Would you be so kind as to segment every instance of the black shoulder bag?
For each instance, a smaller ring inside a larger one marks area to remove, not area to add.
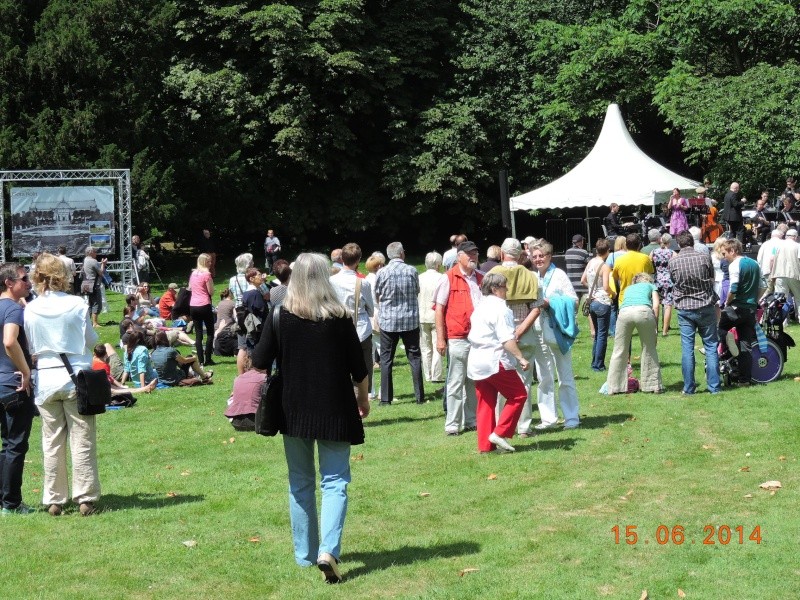
[[[106,370],[83,369],[75,374],[65,352],[61,353],[60,356],[76,388],[77,395],[78,413],[85,416],[100,414],[106,411],[106,405],[111,403],[111,389]]]
[[[278,358],[278,366],[274,373],[269,374],[261,388],[260,400],[255,415],[255,433],[266,436],[275,436],[283,426],[282,387],[282,376],[280,370],[280,358],[281,354],[280,339],[280,319],[281,307],[279,306],[272,310],[272,332],[275,340],[276,354]]]

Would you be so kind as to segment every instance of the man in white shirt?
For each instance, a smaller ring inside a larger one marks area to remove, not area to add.
[[[779,223],[771,233],[770,238],[760,246],[756,259],[759,265],[762,277],[769,284],[768,291],[774,289],[774,281],[771,277],[771,274],[774,261],[780,247],[784,242],[784,236],[789,227],[784,223]]]
[[[372,290],[370,284],[356,272],[362,255],[361,247],[354,243],[348,243],[341,250],[341,256],[342,266],[341,270],[330,278],[331,283],[336,291],[340,301],[346,306],[353,316],[356,327],[369,377],[369,389],[372,389],[373,368],[372,349],[372,327],[370,319],[374,312],[374,302]]]
[[[689,230],[694,240],[694,249],[701,254],[710,255],[710,251],[707,245],[701,242],[701,230],[697,227],[691,227]]]
[[[792,296],[794,300],[795,310],[797,314],[797,303],[800,298],[800,244],[798,244],[798,230],[791,229],[786,232],[785,240],[776,253],[771,274],[771,278],[775,281],[774,286],[776,292]]]
[[[76,269],[74,260],[70,257],[66,255],[66,247],[62,245],[58,247],[58,259],[62,261],[67,268],[69,275],[69,280],[72,291],[75,292],[74,285],[74,277],[76,273]]]
[[[443,255],[443,264],[445,271],[449,271],[456,262],[457,254],[457,247],[469,240],[465,234],[457,234],[452,241],[453,247]]]
[[[448,250],[444,252],[442,260],[444,266],[446,271],[448,269],[447,264],[452,265],[454,263],[457,252],[457,246],[456,239],[458,236],[458,234],[452,234],[449,239],[451,246]]]
[[[426,271],[419,275],[420,292],[418,296],[420,312],[420,346],[422,357],[423,376],[427,382],[442,382],[442,357],[436,350],[436,332],[434,304],[434,294],[443,276],[441,272],[442,262],[442,256],[437,252],[431,252],[426,255],[425,260]]]
[[[131,240],[132,244],[132,253],[135,267],[139,283],[150,282],[149,272],[150,258],[146,250],[144,245],[141,241],[140,236],[134,235]]]

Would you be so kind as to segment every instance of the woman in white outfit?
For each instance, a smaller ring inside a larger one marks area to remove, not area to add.
[[[553,245],[543,240],[533,246],[531,257],[539,283],[539,296],[542,301],[541,314],[535,322],[534,327],[539,339],[534,349],[534,359],[539,382],[537,392],[539,413],[542,421],[533,428],[540,431],[557,427],[558,415],[556,405],[557,396],[563,413],[565,430],[579,427],[579,404],[573,370],[571,348],[564,354],[558,345],[553,328],[553,314],[550,308],[550,299],[556,296],[565,296],[574,300],[574,306],[577,306],[578,298],[567,274],[552,264]],[[558,394],[555,387],[555,374],[559,380]]]
[[[69,275],[63,262],[53,255],[46,253],[38,257],[33,275],[33,283],[38,295],[25,309],[24,326],[31,354],[37,360],[34,376],[35,401],[39,408],[42,422],[42,441],[44,460],[43,502],[52,516],[59,516],[69,499],[67,472],[67,442],[70,446],[72,467],[72,499],[79,507],[80,513],[85,516],[96,512],[95,504],[100,496],[100,485],[97,466],[95,416],[78,414],[75,386],[59,354],[65,353],[74,371],[91,368],[93,347],[98,337],[92,326],[87,306],[81,297],[66,293],[70,288]]]

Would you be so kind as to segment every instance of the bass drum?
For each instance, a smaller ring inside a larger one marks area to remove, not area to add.
[[[771,382],[779,378],[782,373],[784,362],[784,357],[783,352],[776,342],[771,339],[767,339],[767,351],[762,354],[757,343],[751,344],[752,362],[752,371],[751,378],[754,383],[759,383],[763,384]]]

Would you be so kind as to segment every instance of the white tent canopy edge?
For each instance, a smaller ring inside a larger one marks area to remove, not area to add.
[[[671,171],[650,158],[635,144],[624,122],[618,105],[612,103],[608,107],[602,129],[593,148],[587,156],[567,174],[542,187],[510,199],[510,211],[521,210],[606,206],[615,203],[623,206],[640,205],[655,205],[668,199],[672,189],[677,187],[685,194],[693,193],[699,182],[682,176]]]

